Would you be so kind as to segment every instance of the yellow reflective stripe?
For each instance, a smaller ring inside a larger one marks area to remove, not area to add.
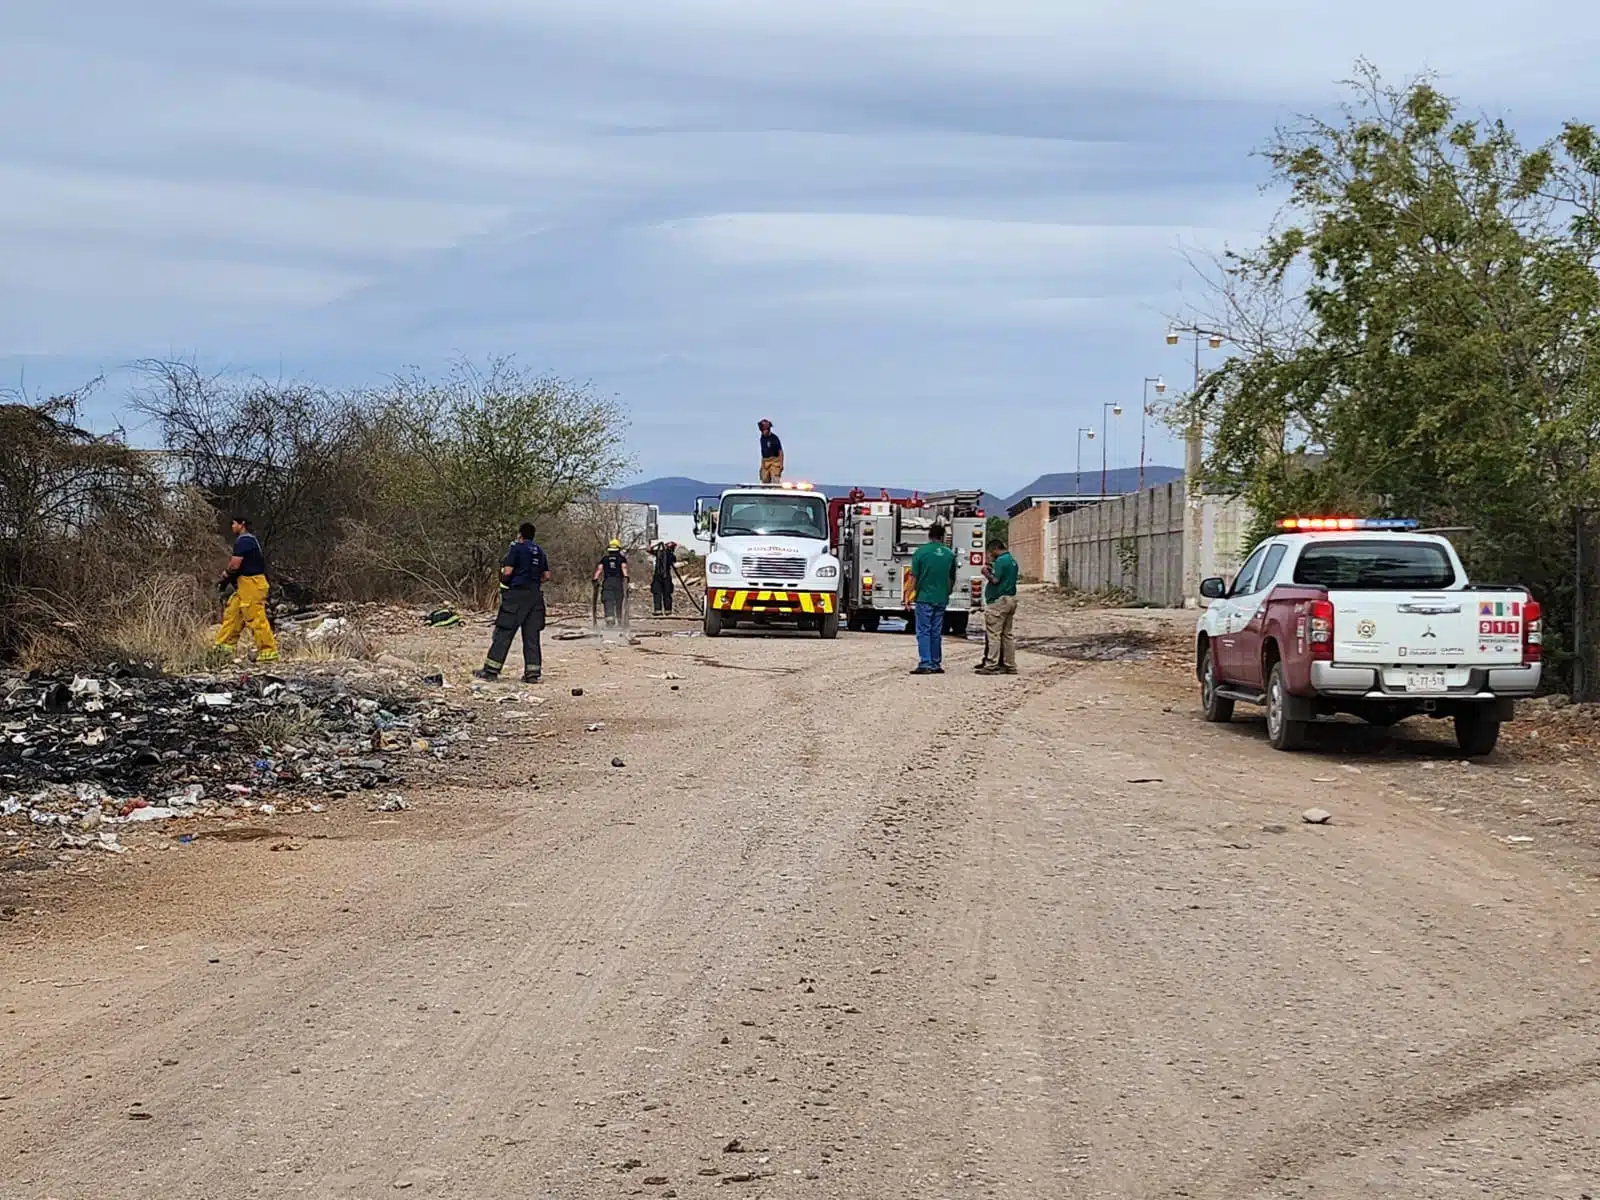
[[[811,613],[814,611],[813,598],[812,594],[808,593],[800,593],[799,598],[802,611],[806,613]]]
[[[732,608],[738,610],[745,608],[749,598],[750,592],[741,590],[735,593]]]
[[[824,613],[832,613],[834,610],[834,594],[830,593],[821,593],[819,597],[820,601],[820,611]]]

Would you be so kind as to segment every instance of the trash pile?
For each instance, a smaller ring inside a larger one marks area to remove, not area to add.
[[[14,837],[29,826],[70,830],[69,842],[117,851],[116,837],[101,826],[253,811],[272,816],[277,797],[338,799],[356,792],[375,792],[374,807],[399,799],[386,789],[402,780],[418,757],[443,758],[451,745],[468,740],[472,711],[417,694],[364,695],[343,678],[288,679],[262,673],[230,679],[167,676],[141,668],[121,668],[95,675],[0,677],[0,827]]]

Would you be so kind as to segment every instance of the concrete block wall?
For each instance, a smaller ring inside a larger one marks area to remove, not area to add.
[[[1049,572],[1040,576],[1053,581],[1062,577],[1063,562],[1068,583],[1084,590],[1129,589],[1139,601],[1178,608],[1193,599],[1183,596],[1184,508],[1191,501],[1181,480],[1064,513],[1054,520],[1050,539],[1051,561],[1041,564]],[[1200,575],[1231,575],[1241,563],[1241,540],[1251,518],[1249,507],[1241,500],[1210,496],[1197,498],[1201,516]]]

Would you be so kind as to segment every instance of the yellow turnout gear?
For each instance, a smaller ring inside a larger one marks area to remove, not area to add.
[[[258,662],[275,661],[278,657],[277,644],[266,613],[266,601],[269,590],[267,578],[261,575],[239,577],[236,581],[236,589],[227,604],[216,644],[231,650],[235,645],[242,630],[248,626],[255,640]]]

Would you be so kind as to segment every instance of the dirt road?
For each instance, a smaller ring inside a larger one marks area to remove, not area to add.
[[[951,647],[948,676],[911,679],[908,639],[887,634],[777,640],[657,638],[632,649],[556,644],[539,720],[485,715],[481,753],[402,814],[335,812],[283,822],[284,841],[146,847],[99,878],[5,881],[20,917],[0,929],[0,1196],[23,1198],[443,1197],[476,1200],[611,1197],[1572,1197],[1600,1193],[1600,891],[1591,770],[1560,754],[1461,767],[1444,743],[1337,730],[1319,753],[1274,755],[1253,725],[1204,726],[1176,650],[1146,653],[1173,624],[1167,614],[1047,613],[1032,605],[1021,677],[973,678],[974,646]],[[476,628],[451,633],[459,666],[481,650]],[[1312,804],[1334,814],[1326,827],[1301,822]]]

